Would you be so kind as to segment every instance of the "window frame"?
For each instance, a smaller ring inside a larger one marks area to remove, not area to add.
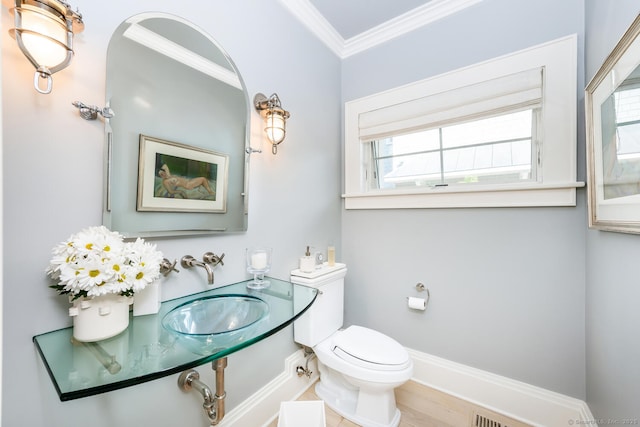
[[[351,101],[345,103],[345,136],[344,153],[345,193],[345,209],[430,208],[463,207],[576,206],[576,188],[584,186],[583,182],[576,182],[577,166],[577,35],[574,34],[510,54],[396,88]],[[544,67],[543,103],[541,124],[543,136],[540,149],[540,161],[537,181],[505,184],[479,184],[471,186],[425,187],[417,189],[368,189],[365,178],[367,145],[359,137],[359,115],[392,105],[404,103],[439,92],[457,89],[537,67]]]

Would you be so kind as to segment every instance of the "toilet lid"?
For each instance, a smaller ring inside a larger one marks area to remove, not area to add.
[[[337,356],[350,362],[371,369],[388,370],[397,369],[406,364],[409,359],[408,354],[404,348],[397,342],[391,338],[379,332],[359,326],[351,326],[335,335],[333,342],[333,351]]]

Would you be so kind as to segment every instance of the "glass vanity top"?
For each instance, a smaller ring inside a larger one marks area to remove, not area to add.
[[[116,337],[93,343],[83,343],[73,340],[71,327],[35,336],[33,340],[43,360],[61,400],[66,401],[119,389],[163,377],[219,359],[262,340],[287,326],[303,313],[315,300],[317,293],[316,289],[269,277],[270,287],[259,290],[248,289],[246,285],[249,281],[242,282],[163,302],[158,314],[131,317],[128,328]],[[268,304],[268,313],[242,329],[242,333],[213,339],[206,347],[190,345],[189,341],[176,332],[171,332],[162,326],[163,317],[175,308],[200,298],[208,299],[220,295],[248,295],[253,299],[258,298]]]

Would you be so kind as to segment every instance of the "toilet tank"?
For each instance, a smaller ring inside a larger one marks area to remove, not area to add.
[[[337,263],[333,266],[324,265],[309,274],[296,269],[291,272],[290,281],[296,284],[317,288],[319,292],[314,302],[308,310],[294,322],[294,340],[298,343],[310,347],[314,346],[331,335],[342,327],[343,321],[344,295],[344,280],[347,270],[345,264]]]

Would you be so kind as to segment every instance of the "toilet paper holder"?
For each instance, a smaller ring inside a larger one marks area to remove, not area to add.
[[[421,308],[422,310],[425,309],[429,302],[430,297],[430,293],[429,289],[425,287],[426,286],[422,283],[420,282],[415,285],[416,290],[419,292],[425,292],[426,290],[426,298],[424,298],[424,308]],[[405,297],[408,303],[411,297]]]

